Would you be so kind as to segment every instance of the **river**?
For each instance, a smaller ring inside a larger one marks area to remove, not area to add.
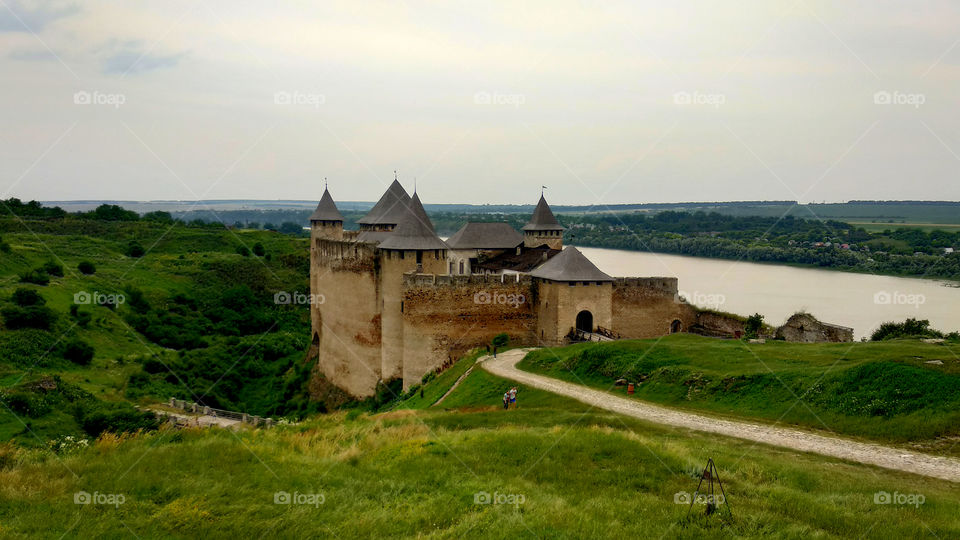
[[[610,249],[577,247],[602,270],[612,276],[665,276],[678,278],[680,291],[690,302],[699,306],[745,315],[761,313],[768,324],[778,326],[796,311],[804,310],[823,321],[853,328],[857,338],[870,335],[882,322],[903,320],[910,317],[930,320],[932,327],[946,332],[960,330],[960,288],[950,282],[924,279],[884,276],[817,269]]]

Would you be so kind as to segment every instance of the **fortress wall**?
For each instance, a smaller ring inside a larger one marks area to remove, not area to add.
[[[671,323],[675,320],[681,321],[681,331],[686,331],[697,322],[696,311],[694,307],[680,301],[677,296],[677,278],[656,277],[652,278],[617,278],[613,283],[612,306],[612,330],[625,338],[647,338],[660,336],[671,332]]]
[[[372,247],[354,243],[319,239],[314,239],[312,248],[318,253],[311,269],[311,293],[323,295],[324,302],[310,307],[315,334],[319,339],[319,365],[322,372],[337,386],[356,396],[368,396],[373,394],[380,375],[381,340],[380,335],[379,293],[377,265]]]
[[[502,283],[499,276],[458,276],[423,274],[407,274],[404,278],[404,335],[403,376],[405,388],[418,384],[424,374],[438,367],[451,358],[458,358],[471,349],[489,344],[494,336],[500,333],[508,333],[513,344],[534,344],[533,333],[536,323],[532,307],[534,295],[529,277],[518,282],[510,275]]]

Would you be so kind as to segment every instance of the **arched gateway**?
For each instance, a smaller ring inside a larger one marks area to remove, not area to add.
[[[576,317],[576,329],[585,332],[594,332],[593,320],[593,316],[591,312],[587,310],[583,310],[578,313]]]

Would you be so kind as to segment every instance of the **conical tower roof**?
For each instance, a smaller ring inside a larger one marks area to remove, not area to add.
[[[390,224],[397,225],[402,217],[406,212],[407,203],[411,200],[409,196],[396,178],[380,199],[368,213],[364,217],[356,222],[361,225],[381,225]]]
[[[378,247],[382,249],[421,250],[450,249],[436,234],[433,225],[425,211],[416,192],[408,204],[403,205],[405,211],[396,227],[385,240],[380,243]]]
[[[584,281],[613,281],[613,278],[598,269],[590,260],[574,247],[567,247],[562,252],[551,258],[530,273],[531,276],[548,280],[565,282]]]
[[[325,190],[316,209],[310,217],[309,219],[311,222],[316,221],[343,221],[343,217],[337,208],[327,188]]]
[[[541,197],[532,215],[531,219],[523,228],[524,231],[542,230],[565,230],[565,228],[559,224],[543,195]]]

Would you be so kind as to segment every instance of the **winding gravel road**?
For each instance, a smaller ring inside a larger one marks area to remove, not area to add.
[[[490,356],[480,359],[479,364],[490,373],[540,389],[572,398],[592,406],[656,423],[724,435],[797,450],[816,453],[842,459],[956,482],[960,482],[960,460],[939,457],[881,445],[819,435],[799,430],[709,417],[650,404],[636,399],[630,399],[542,375],[519,370],[515,366],[531,349],[516,349],[502,353],[495,359]]]

